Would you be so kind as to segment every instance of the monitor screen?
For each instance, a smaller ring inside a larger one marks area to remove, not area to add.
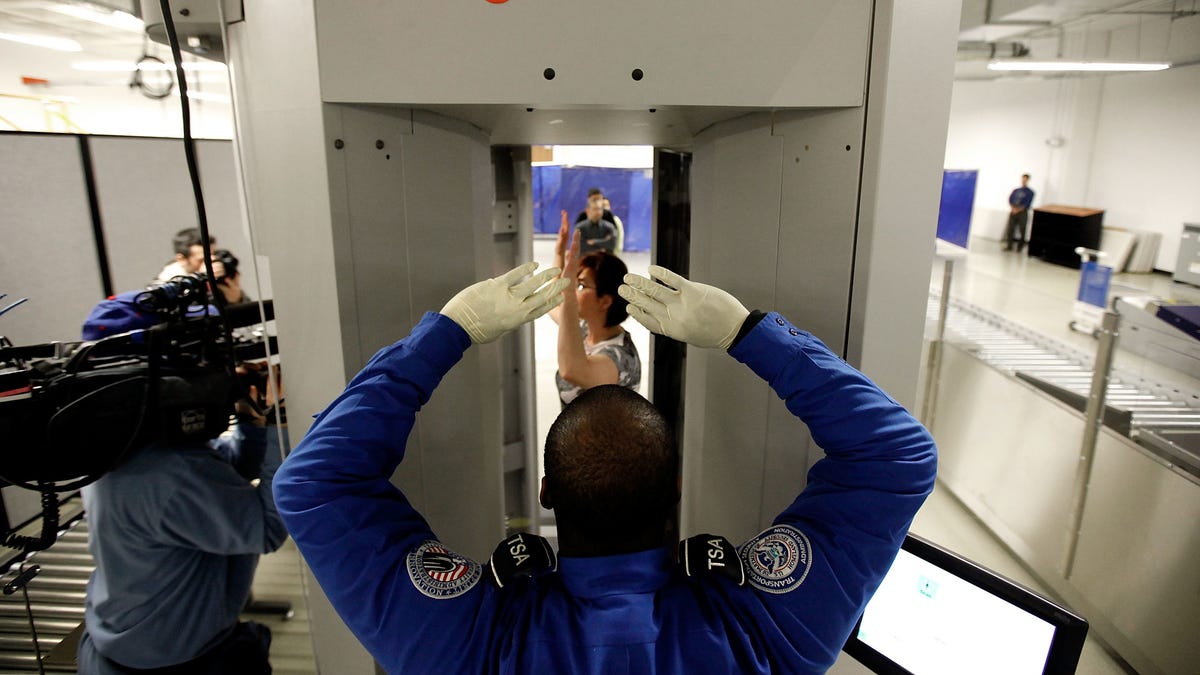
[[[878,673],[922,675],[978,674],[1033,675],[1074,673],[1087,629],[1087,622],[1061,606],[1005,578],[910,534],[895,562],[867,606],[846,647],[846,652]]]

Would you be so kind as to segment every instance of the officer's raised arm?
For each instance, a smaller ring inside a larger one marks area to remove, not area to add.
[[[277,472],[274,483],[275,502],[291,535],[335,609],[372,655],[390,672],[430,670],[436,662],[454,672],[476,671],[485,650],[468,648],[478,607],[486,601],[481,566],[440,545],[427,523],[389,480],[400,463],[417,413],[443,377],[473,343],[490,342],[523,323],[539,317],[558,303],[567,280],[555,279],[561,271],[552,268],[535,275],[536,263],[527,263],[497,278],[478,282],[458,293],[439,313],[427,312],[409,336],[378,352],[332,404],[318,416],[306,436]]]
[[[723,348],[765,380],[808,427],[813,439],[827,454],[811,468],[805,489],[769,528],[739,548],[748,584],[760,592],[763,622],[774,623],[783,651],[794,650],[803,661],[818,669],[832,664],[856,620],[890,566],[917,511],[933,487],[936,470],[936,450],[930,434],[908,412],[866,377],[834,354],[814,336],[795,327],[779,314],[747,310],[738,300],[721,289],[690,281],[662,267],[650,266],[650,279],[629,274],[619,292],[630,302],[629,313],[650,330],[700,347]]]

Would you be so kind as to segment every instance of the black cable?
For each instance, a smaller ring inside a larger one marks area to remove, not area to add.
[[[37,488],[40,492],[41,504],[42,529],[40,536],[34,537],[19,535],[14,532],[9,532],[2,542],[4,546],[27,552],[43,550],[50,547],[56,540],[59,521],[58,501],[57,496],[52,485],[39,480]]]
[[[107,298],[115,295],[114,287],[103,226],[98,194],[88,134],[79,134],[78,139],[80,157],[91,220],[94,244],[100,269],[103,297]]]
[[[160,5],[169,45],[172,53],[180,96],[182,114],[184,146],[188,169],[195,199],[204,255],[205,268],[214,300],[219,311],[226,349],[226,367],[231,375],[235,377],[235,368],[232,333],[226,311],[226,303],[223,293],[218,289],[214,272],[206,211],[197,165],[194,140],[191,131],[190,108],[186,78],[184,72],[180,46],[171,11],[169,0],[160,0]]]

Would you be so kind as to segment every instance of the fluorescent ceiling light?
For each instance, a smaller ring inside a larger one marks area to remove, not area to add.
[[[1154,71],[1164,70],[1170,67],[1171,63],[1153,62],[1111,62],[1029,61],[1013,60],[1015,61],[994,61],[989,63],[987,69],[995,71],[1065,72],[1121,72]]]
[[[0,39],[21,43],[29,45],[70,52],[78,52],[82,51],[82,47],[79,42],[72,39],[30,34],[17,34],[0,32]]]
[[[144,21],[126,12],[116,10],[98,9],[89,5],[69,4],[58,4],[48,7],[51,11],[100,24],[119,29],[137,33],[141,33],[144,29]]]

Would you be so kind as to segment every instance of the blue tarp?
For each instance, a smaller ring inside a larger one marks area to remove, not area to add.
[[[560,211],[566,209],[571,223],[586,206],[587,192],[591,187],[598,187],[611,202],[613,213],[622,220],[625,232],[624,251],[649,251],[651,242],[652,170],[549,165],[533,167],[532,184],[534,207],[534,234],[557,234],[560,223]]]

